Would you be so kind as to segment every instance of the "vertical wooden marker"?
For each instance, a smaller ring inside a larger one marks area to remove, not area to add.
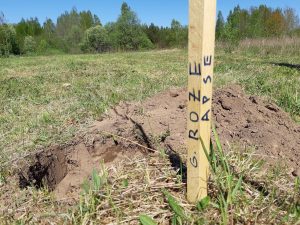
[[[188,101],[188,148],[187,171],[187,197],[189,202],[195,203],[207,196],[207,185],[209,174],[209,163],[200,140],[202,139],[208,152],[210,147],[211,121],[212,89],[214,57],[215,37],[216,15],[216,0],[189,0],[189,56]]]

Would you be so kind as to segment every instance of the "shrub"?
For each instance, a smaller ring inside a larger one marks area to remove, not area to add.
[[[43,53],[47,52],[48,48],[49,50],[49,45],[47,41],[43,39],[42,39],[39,44],[37,50],[39,53]]]
[[[85,33],[84,36],[82,44],[81,42],[81,47],[82,51],[87,52],[94,52],[98,53],[107,51],[110,48],[108,38],[108,33],[105,28],[99,25],[97,25],[97,26],[89,28]]]
[[[16,41],[16,32],[13,26],[7,25],[1,25],[0,28],[0,56],[4,56],[6,57],[10,55],[11,54],[19,54],[19,48]]]
[[[36,51],[36,46],[37,46],[36,42],[32,36],[26,36],[24,40],[24,44],[23,51],[25,54],[35,53]]]

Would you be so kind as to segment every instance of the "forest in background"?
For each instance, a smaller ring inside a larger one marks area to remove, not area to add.
[[[118,21],[102,24],[100,18],[90,11],[78,11],[74,8],[61,14],[57,19],[56,23],[49,19],[42,23],[36,18],[22,19],[18,24],[10,24],[6,22],[5,15],[0,12],[0,55],[6,57],[10,55],[33,54],[82,53],[98,53],[112,51],[129,51],[153,49],[174,48],[183,48],[187,46],[188,40],[188,27],[176,20],[172,20],[170,27],[160,27],[153,24],[142,24],[137,15],[126,3],[122,3],[121,12],[117,20]],[[237,45],[239,41],[248,38],[259,38],[289,36],[300,36],[300,32],[299,17],[293,8],[280,9],[280,8],[273,9],[262,4],[261,6],[248,9],[241,9],[238,5],[231,11],[225,20],[221,12],[219,11],[216,26],[216,37],[218,41],[230,43],[233,47]]]

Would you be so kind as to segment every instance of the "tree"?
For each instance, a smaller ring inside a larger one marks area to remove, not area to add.
[[[41,40],[40,41],[38,45],[37,50],[38,52],[44,54],[42,53],[46,53],[48,48],[49,48],[49,45],[47,41],[43,39]]]
[[[224,31],[225,23],[223,15],[221,11],[218,12],[216,27],[216,39],[219,40],[220,40],[223,35]]]
[[[37,48],[36,44],[37,46],[36,42],[32,36],[26,36],[24,40],[24,44],[23,51],[25,54],[28,54],[36,52],[36,46]]]
[[[67,11],[62,14],[57,18],[56,29],[56,33],[57,37],[61,40],[59,45],[66,51],[71,52],[78,52],[79,50],[79,43],[81,42],[83,35],[83,31],[81,30],[80,17],[78,13],[76,8],[74,8],[69,12]]]
[[[232,47],[237,45],[240,38],[239,28],[239,24],[240,14],[241,10],[239,6],[238,6],[234,8],[234,10],[229,12],[229,16],[228,16],[226,25],[224,26],[223,35],[222,34],[223,39],[229,43],[230,49],[229,51],[232,51]]]
[[[288,33],[296,29],[297,27],[298,29],[299,23],[299,18],[295,10],[291,8],[286,8],[283,13],[284,15],[284,17],[286,25],[286,32]]]
[[[99,18],[95,15],[92,15],[91,11],[84,11],[79,13],[80,17],[80,19],[81,29],[85,31],[86,30],[92,27],[97,25],[101,25],[102,27],[102,25]]]
[[[85,52],[89,52],[96,53],[104,52],[110,49],[109,48],[108,34],[105,28],[99,25],[97,25],[97,26],[89,28],[89,29],[85,31],[84,37],[83,41],[81,45],[81,49]]]
[[[267,20],[270,16],[272,12],[272,10],[265,5],[260,5],[259,7],[251,8],[249,13],[250,15],[249,29],[249,33],[248,37],[252,38],[261,37],[265,37],[268,35],[268,31],[266,27],[266,22]]]
[[[102,26],[102,24],[98,16],[94,14],[94,25],[98,25]]]
[[[144,31],[147,35],[150,40],[153,44],[159,45],[160,39],[160,29],[159,27],[154,25],[154,23],[151,23],[150,26],[145,25],[144,27]]]
[[[169,44],[173,47],[183,47],[187,45],[187,38],[188,34],[187,33],[187,29],[183,28],[185,27],[181,25],[180,22],[174,19],[173,19],[171,23],[171,27],[169,35]]]
[[[11,54],[19,54],[19,46],[17,45],[16,34],[15,28],[13,26],[5,24],[4,24],[0,26],[0,56],[8,56]]]
[[[67,49],[66,50],[70,52],[79,52],[80,50],[80,44],[82,41],[84,37],[84,32],[88,29],[92,27],[97,25],[101,25],[101,23],[98,17],[97,16],[92,14],[91,11],[86,11],[78,12],[76,8],[74,8],[69,12],[65,12],[61,15],[59,16],[57,20],[56,31],[57,37],[61,40],[62,44],[60,44],[67,47]]]
[[[43,33],[46,39],[50,41],[52,40],[55,33],[55,29],[56,29],[55,25],[51,19],[46,19],[46,20],[43,25]]]
[[[279,36],[283,34],[284,34],[285,28],[285,22],[283,14],[281,10],[282,9],[276,9],[275,11],[271,13],[270,17],[267,18],[266,23],[266,29],[268,33],[267,35],[270,36]]]
[[[249,30],[250,16],[248,10],[242,9],[241,9],[239,5],[235,7],[233,11],[230,11],[230,13],[227,20],[228,21],[227,23],[236,35],[237,40],[238,39],[241,39],[247,37],[248,37]]]
[[[41,36],[43,32],[43,30],[37,18],[31,18],[29,19],[23,19],[16,25],[15,26],[17,40],[18,46],[19,44],[20,49],[24,49],[24,44],[25,38],[26,36],[37,37]]]
[[[110,30],[109,34],[112,39],[117,42],[115,44],[120,50],[134,50],[152,48],[152,43],[144,32],[140,24],[140,22],[135,12],[131,10],[129,6],[124,2],[121,7],[121,14],[118,19],[116,23],[110,26]]]
[[[16,26],[16,29],[17,35],[22,37],[29,36],[39,36],[42,32],[42,28],[38,20],[38,18],[32,18],[25,20],[26,19],[22,19]]]
[[[250,15],[248,11],[249,10],[242,9],[239,14],[239,25],[238,23],[239,37],[241,39],[245,39],[243,38],[249,37],[250,31],[249,29],[250,25]]]
[[[129,12],[130,14],[131,10],[127,3],[125,2],[124,1],[121,7],[121,16],[126,16]]]

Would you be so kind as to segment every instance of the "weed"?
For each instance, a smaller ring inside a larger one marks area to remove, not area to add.
[[[150,217],[146,215],[143,215],[143,214],[139,216],[139,219],[142,225],[157,225],[157,223]]]
[[[169,205],[172,210],[175,214],[173,217],[172,222],[172,224],[181,224],[185,221],[190,221],[190,218],[185,214],[184,210],[170,193],[165,190],[164,189],[164,194],[167,199]]]
[[[74,212],[72,216],[72,222],[75,224],[87,224],[88,222],[89,221],[97,219],[96,214],[99,206],[103,198],[102,193],[104,188],[107,183],[107,174],[105,169],[102,165],[101,171],[101,175],[94,169],[92,173],[91,179],[90,183],[89,181],[85,181],[82,186],[83,190],[83,192],[80,198],[80,202],[78,207],[79,209]]]

